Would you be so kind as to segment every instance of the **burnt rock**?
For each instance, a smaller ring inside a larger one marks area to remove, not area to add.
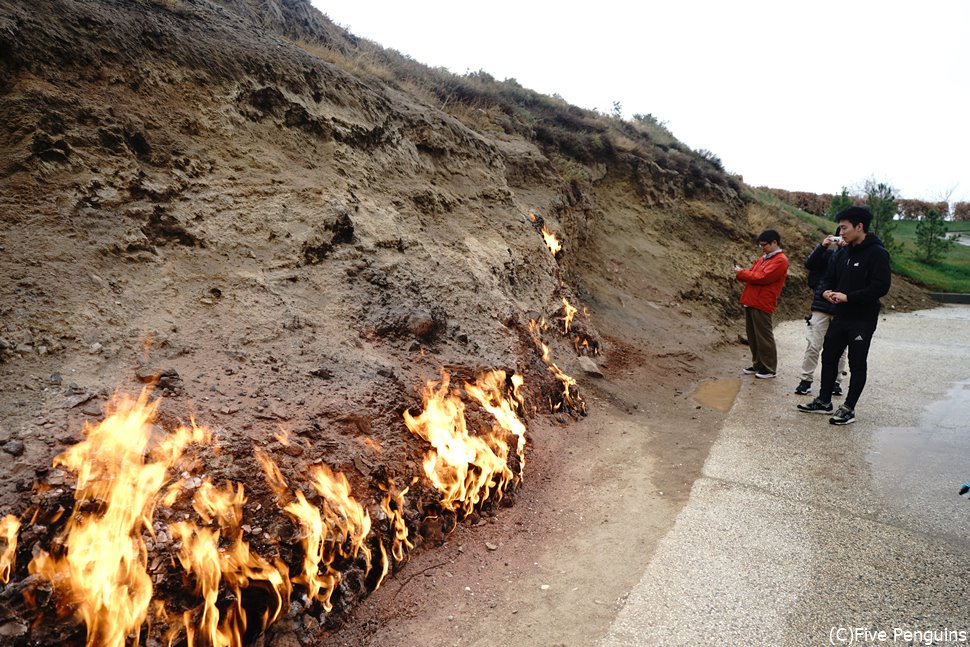
[[[310,371],[309,372],[310,375],[326,380],[328,380],[334,377],[333,371],[329,367],[321,366],[317,368]]]
[[[319,263],[327,257],[337,245],[353,243],[354,237],[354,226],[348,213],[339,207],[323,226],[324,231],[304,243],[302,250],[302,255],[305,263],[311,265]]]
[[[33,154],[43,161],[63,163],[67,162],[68,158],[72,151],[70,146],[62,139],[53,139],[45,133],[34,136],[31,147]]]
[[[447,327],[447,323],[444,313],[436,309],[429,310],[422,307],[416,307],[410,308],[399,306],[386,311],[380,318],[375,327],[378,334],[385,337],[411,337],[426,343],[434,341]]]
[[[146,224],[142,228],[142,232],[151,243],[158,245],[162,245],[173,242],[187,247],[205,247],[204,242],[196,236],[185,229],[183,225],[173,216],[167,213],[162,206],[156,205]]]
[[[23,455],[25,451],[25,444],[20,440],[9,440],[0,447],[6,453],[12,455],[10,456],[18,457]]]

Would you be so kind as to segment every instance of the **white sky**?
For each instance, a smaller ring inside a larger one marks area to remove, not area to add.
[[[479,2],[439,1],[311,0],[315,7],[352,33],[398,51],[418,61],[458,73],[483,70],[500,80],[512,77],[526,87],[548,95],[558,94],[574,105],[610,113],[614,101],[620,101],[626,119],[637,113],[654,114],[686,145],[715,152],[730,172],[742,174],[749,185],[837,194],[844,185],[851,190],[871,177],[894,186],[902,197],[939,200],[952,190],[950,201],[970,201],[970,3],[965,0],[816,0],[807,3],[772,0],[559,1],[533,0]]]

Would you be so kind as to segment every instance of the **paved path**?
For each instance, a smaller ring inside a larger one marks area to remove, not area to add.
[[[946,306],[932,310],[886,316],[881,320],[870,351],[869,382],[857,408],[858,422],[845,428],[829,425],[826,416],[796,412],[795,405],[807,399],[793,394],[804,344],[804,323],[789,321],[776,330],[782,362],[777,380],[744,379],[743,387],[687,503],[600,644],[604,647],[635,645],[949,645],[970,644],[970,500],[957,494],[960,484],[970,479],[970,306]],[[908,630],[949,632],[931,637],[898,633]]]

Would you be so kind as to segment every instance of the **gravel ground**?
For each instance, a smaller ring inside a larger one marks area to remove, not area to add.
[[[844,427],[829,425],[827,416],[799,413],[794,406],[809,398],[794,394],[804,342],[804,323],[787,322],[776,329],[781,365],[776,380],[743,379],[742,389],[676,523],[664,539],[602,642],[601,646],[730,644],[763,645],[878,644],[964,644],[970,641],[970,501],[957,495],[960,484],[970,479],[967,458],[970,441],[970,306],[946,306],[934,309],[882,317],[870,351],[869,381],[857,407],[857,423]]]

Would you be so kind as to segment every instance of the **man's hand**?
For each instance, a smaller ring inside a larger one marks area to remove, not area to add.
[[[831,290],[827,290],[822,293],[822,297],[827,301],[833,304],[845,303],[847,302],[847,298],[846,294],[840,292],[836,292]]]

